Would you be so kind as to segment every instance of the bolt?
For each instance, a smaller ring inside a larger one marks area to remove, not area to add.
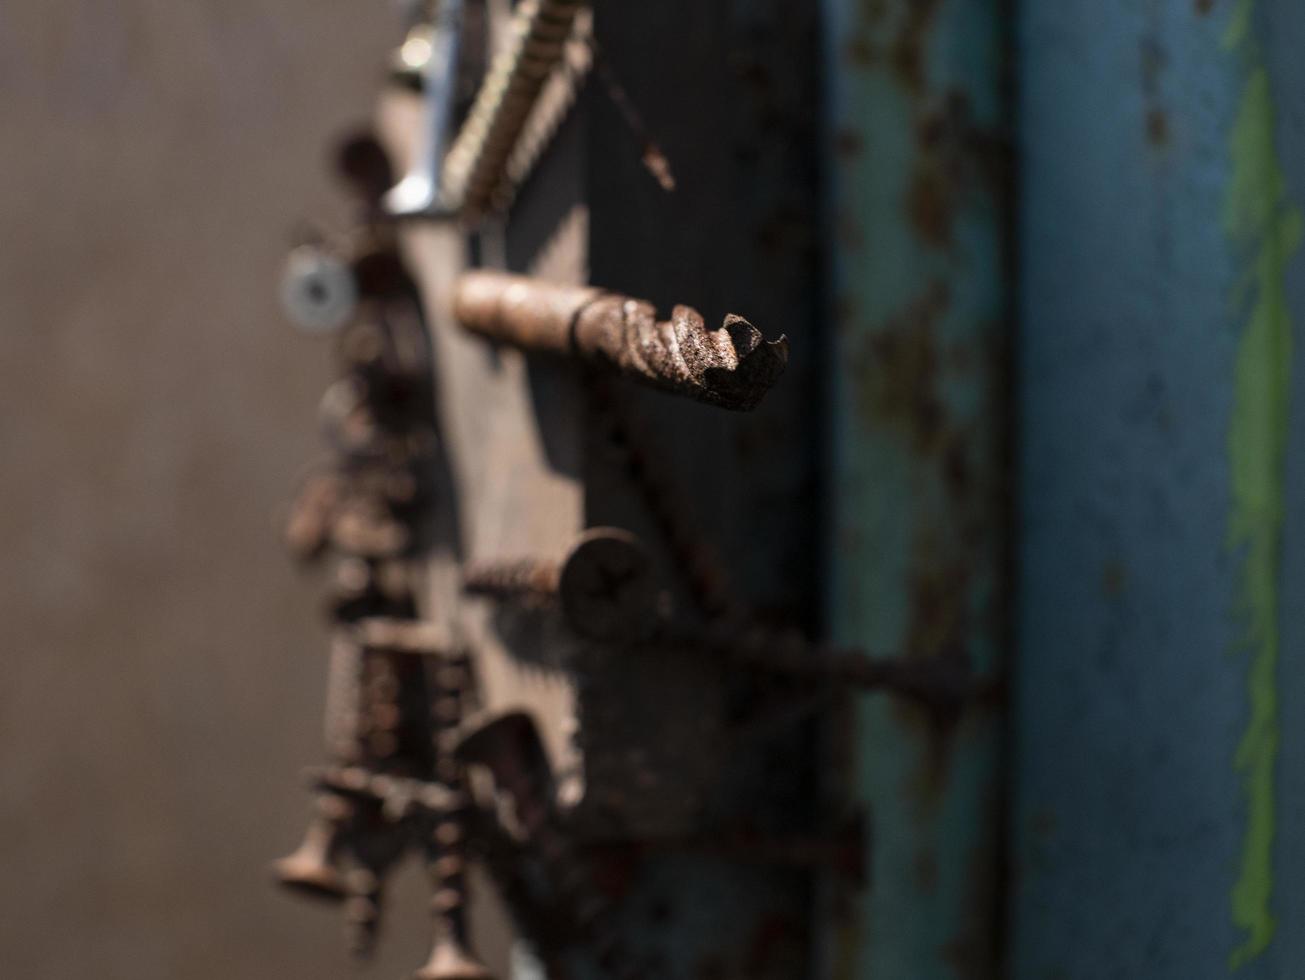
[[[594,288],[571,286],[496,272],[475,271],[464,274],[457,282],[454,313],[466,328],[488,338],[530,350],[569,354],[665,391],[729,409],[750,411],[778,380],[788,362],[787,338],[768,343],[754,326],[735,314],[727,315],[720,330],[706,331],[702,315],[688,306],[675,306],[669,321],[658,321],[651,303]]]

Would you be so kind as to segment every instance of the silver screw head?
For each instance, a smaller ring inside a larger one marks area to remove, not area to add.
[[[342,328],[352,316],[358,301],[358,290],[352,271],[344,261],[314,246],[299,246],[288,257],[280,288],[281,304],[288,317],[303,332],[316,335],[333,333]]]

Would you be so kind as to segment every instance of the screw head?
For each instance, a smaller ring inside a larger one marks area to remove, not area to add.
[[[559,580],[559,593],[564,614],[573,629],[585,638],[610,642],[633,642],[648,638],[656,628],[658,617],[658,596],[650,557],[634,535],[615,528],[594,528],[584,533],[563,563]]]

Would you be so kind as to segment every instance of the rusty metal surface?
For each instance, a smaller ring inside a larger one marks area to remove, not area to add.
[[[1008,649],[1006,560],[1005,357],[1011,330],[1011,251],[1007,7],[998,0],[898,0],[869,4],[831,0],[823,4],[830,103],[824,148],[832,167],[826,219],[831,240],[830,435],[828,480],[835,507],[827,539],[831,581],[826,607],[833,641],[923,659],[964,653],[989,695],[948,714],[873,698],[858,708],[852,778],[873,819],[873,885],[863,902],[857,928],[839,938],[839,977],[988,978],[999,976],[1002,929],[1002,688]]]
[[[658,321],[652,304],[592,287],[570,286],[500,273],[470,272],[458,280],[453,313],[466,328],[494,340],[529,350],[571,355],[579,361],[612,370],[656,388],[724,408],[750,411],[781,377],[789,355],[786,338],[767,342],[758,330],[737,314],[727,314],[721,327],[708,331],[700,314],[689,306],[675,305],[670,320]]]

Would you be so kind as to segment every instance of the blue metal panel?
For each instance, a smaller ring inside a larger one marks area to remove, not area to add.
[[[1285,453],[1289,411],[1291,313],[1304,299],[1296,244],[1302,155],[1283,186],[1274,111],[1285,79],[1273,75],[1305,41],[1305,8],[1287,3],[1229,4],[1207,0],[1045,0],[1024,5],[1020,18],[1022,219],[1020,382],[1018,776],[1012,828],[1016,839],[1014,975],[1021,980],[1127,977],[1186,980],[1228,975],[1283,978],[1300,976],[1305,845],[1297,815],[1305,801],[1305,746],[1284,720],[1305,691],[1298,653],[1303,630],[1288,614],[1304,593],[1300,527],[1305,425],[1290,430],[1294,455]]]

